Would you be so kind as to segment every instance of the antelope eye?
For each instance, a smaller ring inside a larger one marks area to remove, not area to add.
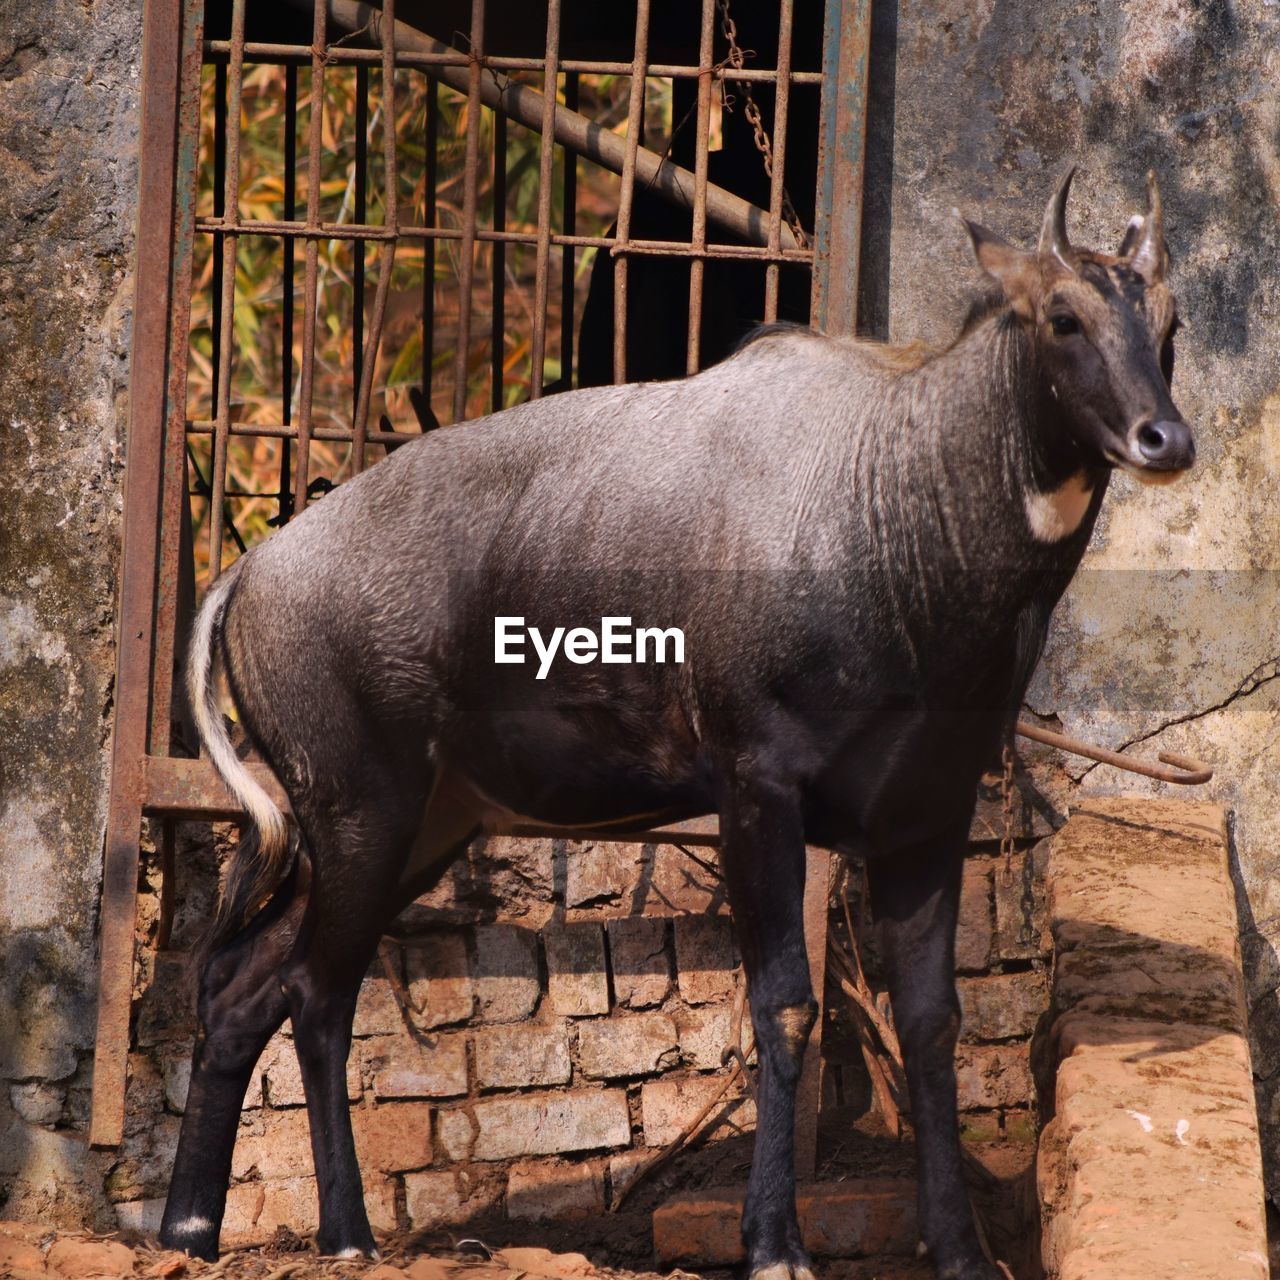
[[[1050,324],[1055,335],[1061,337],[1069,336],[1080,332],[1080,325],[1078,320],[1075,316],[1068,313],[1060,313],[1051,317]]]

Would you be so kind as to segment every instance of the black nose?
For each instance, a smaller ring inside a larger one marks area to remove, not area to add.
[[[1164,420],[1146,424],[1139,428],[1136,434],[1137,449],[1147,464],[1156,469],[1169,470],[1181,470],[1191,466],[1195,459],[1195,444],[1190,428],[1182,420]]]

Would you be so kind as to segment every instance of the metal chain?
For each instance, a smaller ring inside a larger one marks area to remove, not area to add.
[[[1005,745],[1002,754],[1001,803],[1003,826],[1000,844],[1000,853],[1004,861],[1003,873],[1007,883],[1012,874],[1012,861],[1014,845],[1013,790],[1015,759],[1015,754],[1011,745]]]
[[[750,80],[742,80],[743,114],[753,130],[755,146],[761,154],[766,175],[773,178],[773,149],[771,139],[764,125],[761,111],[753,96]],[[744,71],[747,54],[738,43],[736,24],[731,15],[729,0],[716,0],[721,16],[721,27],[728,46],[728,54],[719,69],[730,66],[736,71]],[[782,214],[801,248],[807,246],[807,239],[788,192],[784,184],[782,195]],[[731,112],[736,99],[729,91],[727,82],[720,77],[722,108],[727,113]]]

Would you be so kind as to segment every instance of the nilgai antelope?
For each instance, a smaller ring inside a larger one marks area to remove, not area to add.
[[[950,347],[933,353],[774,327],[722,363],[686,380],[578,390],[420,438],[316,504],[220,577],[197,616],[190,661],[190,694],[207,754],[248,815],[202,963],[191,1085],[161,1235],[165,1244],[215,1257],[241,1100],[261,1049],[289,1016],[304,1081],[320,1200],[319,1248],[328,1255],[374,1254],[351,1130],[344,1070],[359,985],[389,920],[436,881],[478,831],[513,821],[640,827],[664,819],[715,813],[759,1050],[758,1127],[742,1227],[751,1277],[784,1280],[810,1277],[794,1206],[793,1102],[815,1009],[801,923],[806,842],[865,858],[905,1063],[919,1154],[919,1232],[940,1276],[997,1280],[976,1239],[962,1174],[953,1061],[959,1019],[953,968],[957,899],[977,780],[1007,738],[1056,604],[1087,546],[1113,468],[1163,482],[1193,464],[1193,437],[1169,395],[1175,318],[1156,182],[1115,255],[1072,247],[1064,227],[1069,174],[1048,204],[1037,250],[1027,253],[973,222],[965,224],[989,288]],[[543,632],[616,618],[684,633],[684,662],[557,661],[548,666],[494,662],[497,618]],[[287,792],[296,826],[282,815],[232,751],[215,690],[220,666],[249,737]]]

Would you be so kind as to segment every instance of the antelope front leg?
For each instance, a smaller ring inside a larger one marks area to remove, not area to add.
[[[805,852],[798,793],[790,786],[757,777],[734,777],[727,781],[721,808],[722,858],[737,935],[743,955],[759,1061],[757,1130],[742,1226],[751,1280],[813,1280],[796,1217],[794,1151],[795,1099],[805,1048],[818,1009],[811,988],[803,927]]]
[[[941,1280],[1000,1280],[1000,1272],[987,1261],[979,1245],[963,1172],[957,1120],[955,1054],[960,1018],[954,975],[954,945],[967,822],[956,836],[907,853],[896,853],[867,864],[872,903],[889,972],[893,1017],[902,1049],[909,1090],[912,1120],[917,1139],[920,1235]]]

